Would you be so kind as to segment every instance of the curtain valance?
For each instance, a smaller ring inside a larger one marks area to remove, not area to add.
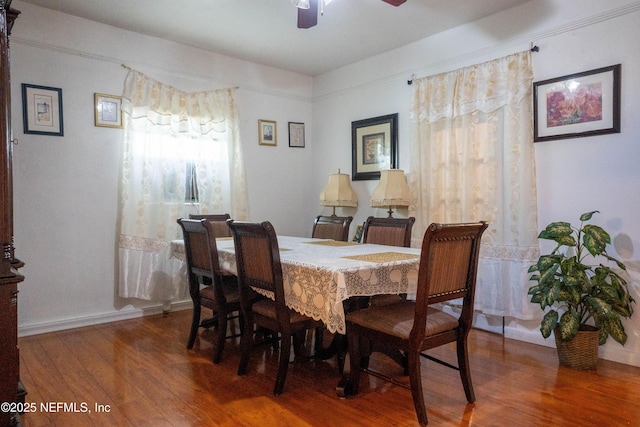
[[[518,53],[494,60],[486,63],[473,65],[453,71],[414,80],[414,88],[413,106],[410,117],[415,121],[427,121],[432,123],[444,118],[454,118],[477,111],[489,113],[501,108],[506,105],[514,105],[518,104],[531,93],[531,82],[533,77],[531,65],[531,55]]]
[[[226,122],[227,118],[235,116],[234,106],[232,95],[233,89],[226,89],[203,91],[190,93],[179,90],[172,86],[154,79],[145,74],[135,70],[130,70],[125,80],[122,110],[133,119],[143,118],[155,126],[164,127],[166,132],[170,132],[174,134],[183,133],[190,133],[196,135],[207,135],[213,132],[225,132],[227,126]]]

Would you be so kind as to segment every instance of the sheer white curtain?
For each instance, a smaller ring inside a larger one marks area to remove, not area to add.
[[[412,193],[410,214],[416,217],[414,239],[421,239],[425,229],[432,221],[445,223],[487,220],[490,226],[483,236],[476,294],[476,309],[486,314],[530,319],[538,312],[527,300],[528,280],[527,268],[538,260],[536,188],[532,122],[532,78],[531,53],[527,51],[488,62],[437,75],[414,80],[411,113],[416,137],[412,144],[410,169],[408,178]]]
[[[232,90],[216,90],[193,93],[186,93],[135,70],[130,70],[125,80],[122,108],[125,115],[125,135],[120,179],[119,242],[119,293],[121,297],[160,301],[186,297],[186,282],[179,272],[180,262],[170,258],[170,241],[182,237],[176,220],[191,213],[230,213],[234,219],[247,219],[247,193],[238,125]],[[197,201],[188,196],[197,194]]]

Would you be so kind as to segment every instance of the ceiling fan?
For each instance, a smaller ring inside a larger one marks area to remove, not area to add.
[[[329,3],[332,0],[292,0],[292,3],[298,7],[298,14],[297,27],[303,29],[307,29],[317,25],[318,13],[318,2],[321,1],[323,6]],[[399,6],[407,1],[405,0],[382,0],[385,2],[394,6]]]

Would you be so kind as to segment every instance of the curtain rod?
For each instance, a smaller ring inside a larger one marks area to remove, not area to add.
[[[540,48],[532,42],[531,44],[530,51],[533,52],[539,52],[540,50]],[[414,74],[413,73],[410,80],[407,80],[407,85],[412,85],[414,80],[416,79],[416,75]]]

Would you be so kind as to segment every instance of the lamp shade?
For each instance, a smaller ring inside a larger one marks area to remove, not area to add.
[[[381,171],[380,181],[374,190],[371,197],[371,207],[388,207],[409,206],[410,202],[410,189],[407,183],[403,170],[395,169]]]
[[[357,207],[357,196],[350,184],[349,175],[338,172],[337,174],[331,174],[327,185],[324,190],[320,193],[320,203],[322,206],[341,207]]]

